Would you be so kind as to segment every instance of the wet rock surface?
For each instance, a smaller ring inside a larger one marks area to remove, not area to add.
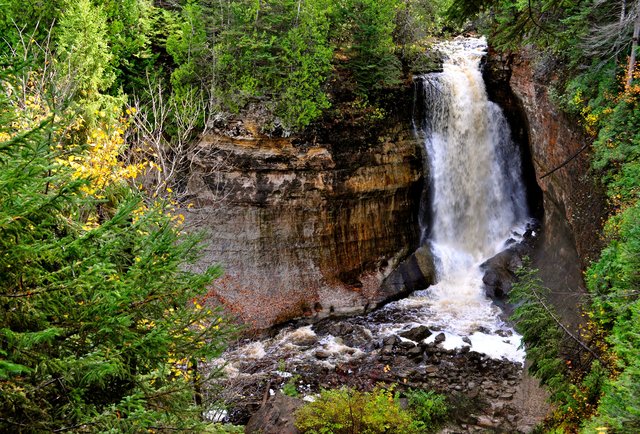
[[[481,269],[484,271],[483,282],[485,294],[504,309],[508,311],[510,310],[507,304],[508,299],[508,295],[517,279],[516,274],[517,269],[523,265],[525,257],[530,256],[534,249],[537,237],[541,230],[538,222],[533,220],[527,224],[526,229],[519,242],[512,238],[511,246],[505,250],[497,254],[480,265]]]
[[[190,172],[185,186],[194,208],[184,211],[188,225],[205,232],[207,242],[201,266],[221,265],[226,274],[214,283],[211,293],[217,301],[227,306],[251,327],[262,329],[300,317],[317,319],[365,312],[386,301],[395,298],[429,282],[430,274],[425,256],[405,267],[401,276],[383,287],[382,283],[398,265],[418,247],[418,212],[423,182],[422,145],[412,132],[410,118],[412,91],[406,88],[406,95],[399,96],[397,113],[392,112],[374,128],[321,131],[310,137],[270,137],[257,131],[248,122],[238,121],[232,131],[219,131],[204,135],[190,156]]]
[[[261,418],[258,414],[266,414],[264,400],[286,386],[294,385],[300,396],[313,395],[323,389],[347,386],[369,391],[378,384],[396,384],[399,391],[411,388],[434,390],[447,395],[450,406],[454,409],[453,420],[443,431],[451,433],[500,432],[509,433],[528,432],[543,418],[546,408],[543,404],[536,414],[531,414],[529,406],[513,401],[522,393],[526,378],[522,365],[508,360],[497,360],[471,350],[468,345],[453,349],[445,349],[446,335],[422,326],[413,327],[381,338],[374,326],[368,326],[364,317],[334,321],[325,320],[311,326],[285,328],[258,355],[247,351],[247,343],[242,343],[228,360],[238,358],[227,366],[229,377],[225,382],[227,405],[231,407],[230,422],[241,423]],[[288,420],[286,415],[279,414],[278,418]],[[526,394],[532,394],[530,383]]]
[[[245,432],[249,434],[253,433],[260,434],[299,434],[299,430],[295,426],[295,420],[294,415],[295,411],[303,405],[303,401],[288,396],[278,392],[270,399],[266,401],[250,419],[245,428]]]
[[[379,301],[397,299],[410,293],[413,291],[426,288],[435,282],[436,274],[433,256],[428,246],[421,246],[406,259],[399,264],[382,282],[379,298]]]

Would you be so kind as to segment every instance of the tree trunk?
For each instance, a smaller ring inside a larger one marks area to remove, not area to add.
[[[629,88],[633,79],[633,75],[635,70],[636,57],[636,53],[638,45],[638,40],[640,36],[640,5],[636,4],[635,7],[635,16],[633,36],[632,43],[631,52],[627,72],[627,76],[626,87]]]

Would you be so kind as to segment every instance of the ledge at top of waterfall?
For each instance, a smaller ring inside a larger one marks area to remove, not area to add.
[[[521,167],[521,156],[517,145],[513,142],[507,121],[501,109],[488,99],[481,71],[481,61],[487,50],[485,38],[460,38],[441,43],[438,49],[446,55],[442,71],[417,77],[421,91],[416,97],[423,98],[424,116],[417,122],[423,135],[431,186],[431,212],[431,227],[425,229],[435,258],[438,277],[438,283],[424,291],[419,291],[398,304],[419,313],[415,321],[445,331],[447,346],[469,342],[473,350],[498,358],[502,357],[521,362],[525,353],[519,349],[520,337],[500,320],[500,311],[484,294],[480,264],[505,248],[507,239],[523,233],[528,217]]]

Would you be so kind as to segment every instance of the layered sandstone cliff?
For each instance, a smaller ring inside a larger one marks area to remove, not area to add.
[[[319,317],[365,311],[395,294],[381,284],[399,262],[417,247],[419,234],[417,220],[423,179],[421,146],[412,133],[409,119],[395,119],[374,132],[353,130],[332,138],[331,131],[312,140],[296,138],[270,138],[255,132],[249,126],[238,123],[236,132],[205,135],[194,151],[188,189],[193,194],[195,207],[188,215],[191,222],[208,233],[204,262],[221,264],[225,275],[214,284],[213,292],[216,297],[237,312],[242,319],[258,329],[296,317]]]
[[[520,140],[528,143],[533,169],[530,182],[538,185],[542,192],[544,213],[542,236],[537,250],[534,254],[534,265],[540,269],[544,281],[551,289],[557,305],[567,310],[568,317],[577,315],[577,307],[584,291],[582,269],[599,254],[602,244],[600,237],[603,220],[606,210],[604,193],[597,176],[590,172],[590,140],[577,120],[568,116],[558,109],[551,96],[556,68],[551,58],[541,59],[539,53],[523,52],[516,54],[502,55],[491,53],[487,67],[487,79],[494,88],[494,96],[503,105]]]

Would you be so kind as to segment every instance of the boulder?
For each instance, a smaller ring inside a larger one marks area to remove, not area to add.
[[[501,252],[484,262],[481,266],[484,271],[483,282],[486,295],[492,299],[500,301],[506,298],[511,289],[516,279],[515,271],[522,263],[518,248],[513,247]]]
[[[403,297],[416,290],[425,289],[434,283],[436,275],[433,255],[427,246],[421,246],[412,254],[406,259],[399,264],[399,266],[384,279],[381,285],[381,296],[378,300],[378,304]]]
[[[301,432],[294,426],[295,418],[295,411],[300,408],[303,404],[302,400],[290,397],[279,392],[277,392],[274,397],[267,401],[249,420],[245,429],[245,433],[276,434],[298,434]]]
[[[402,337],[411,340],[415,342],[420,342],[425,339],[431,336],[432,332],[425,326],[422,325],[398,334]]]
[[[364,326],[347,322],[337,321],[329,321],[325,320],[314,325],[313,328],[316,333],[321,335],[325,335],[329,334],[341,339],[346,346],[362,348],[370,344],[373,335],[371,331]]]

